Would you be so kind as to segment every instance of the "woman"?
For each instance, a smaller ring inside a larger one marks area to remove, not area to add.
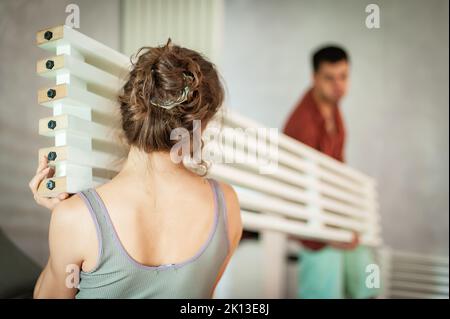
[[[238,199],[231,186],[196,174],[171,159],[170,152],[177,141],[171,140],[171,131],[177,128],[188,129],[192,140],[193,120],[200,120],[203,128],[222,105],[224,93],[216,68],[197,52],[171,44],[170,39],[164,47],[142,48],[119,97],[122,128],[131,150],[123,167],[116,177],[100,187],[84,191],[69,197],[66,193],[52,199],[40,197],[37,193],[39,182],[53,174],[45,158],[41,159],[36,175],[30,183],[36,201],[52,210],[49,232],[50,257],[36,284],[34,298],[210,298],[240,240],[242,229]]]

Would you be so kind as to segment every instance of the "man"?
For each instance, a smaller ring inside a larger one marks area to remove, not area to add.
[[[313,56],[313,86],[309,89],[288,120],[284,129],[284,133],[340,161],[344,162],[345,127],[339,108],[339,102],[345,96],[348,87],[349,69],[349,57],[343,49],[333,46],[328,46],[317,51]],[[375,297],[379,292],[375,289],[366,287],[366,266],[375,262],[368,247],[358,246],[358,234],[355,233],[351,243],[324,243],[308,240],[301,240],[303,248],[300,253],[299,290],[299,298],[368,298]]]

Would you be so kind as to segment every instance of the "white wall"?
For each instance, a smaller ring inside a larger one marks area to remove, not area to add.
[[[121,50],[128,55],[135,54],[138,49],[143,46],[151,46],[164,45],[170,36],[173,43],[201,52],[214,62],[220,54],[222,48],[223,6],[224,0],[122,0],[121,11]]]
[[[349,165],[377,178],[379,185],[383,231],[386,243],[398,249],[448,256],[449,223],[448,174],[449,155],[448,146],[448,110],[449,104],[448,83],[448,0],[421,1],[417,0],[377,1],[345,0],[336,1],[330,0],[311,1],[307,0],[226,0],[225,5],[225,33],[224,54],[221,66],[228,88],[230,106],[268,126],[281,128],[293,106],[310,84],[310,53],[324,43],[337,43],[348,49],[352,59],[352,83],[350,93],[341,105],[347,125],[348,137],[346,152]],[[381,29],[367,29],[365,25],[365,5],[376,2],[381,8]]]

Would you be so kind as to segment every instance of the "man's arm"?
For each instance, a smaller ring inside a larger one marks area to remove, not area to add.
[[[74,298],[77,291],[79,273],[83,259],[81,252],[81,247],[79,230],[76,207],[73,203],[76,198],[71,198],[56,206],[53,210],[50,223],[49,232],[49,246],[50,254],[48,262],[41,274],[36,284],[34,291],[34,298]]]

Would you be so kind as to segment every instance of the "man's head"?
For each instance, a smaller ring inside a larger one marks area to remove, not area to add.
[[[331,103],[338,103],[341,98],[346,94],[348,85],[349,63],[349,58],[346,52],[341,48],[334,46],[328,46],[322,48],[315,52],[312,59],[314,74],[313,73],[314,88],[317,94],[323,99]]]

